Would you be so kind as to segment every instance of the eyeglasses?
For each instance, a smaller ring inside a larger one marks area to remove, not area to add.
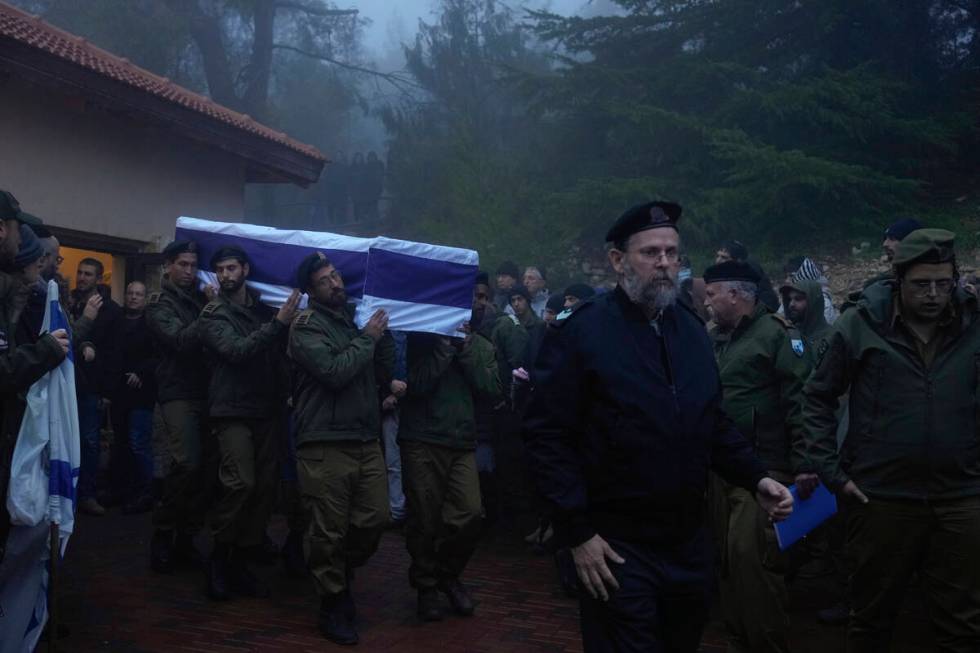
[[[938,295],[950,293],[954,285],[954,279],[941,279],[937,280],[911,280],[907,282],[916,296],[928,296],[932,294]]]

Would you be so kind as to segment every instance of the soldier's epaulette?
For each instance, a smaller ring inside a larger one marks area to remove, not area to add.
[[[770,313],[770,316],[782,325],[785,329],[789,330],[795,328],[792,322],[788,320],[785,316],[778,313]]]
[[[589,299],[580,301],[570,307],[566,308],[558,314],[551,324],[554,328],[560,328],[570,321],[574,316],[593,304],[592,300],[590,297]]]
[[[220,302],[216,301],[210,301],[202,310],[202,315],[211,316],[220,306]]]
[[[148,304],[156,304],[160,301],[162,294],[161,292],[155,292],[151,293],[147,301]]]
[[[298,314],[294,320],[294,324],[301,326],[306,326],[309,322],[314,312],[310,309],[305,309]]]

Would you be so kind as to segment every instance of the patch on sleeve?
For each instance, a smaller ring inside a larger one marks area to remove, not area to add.
[[[148,304],[156,304],[160,301],[162,294],[161,292],[155,292],[151,293],[147,301]]]
[[[301,326],[306,326],[309,322],[313,314],[312,310],[307,309],[300,312],[295,319],[295,324]]]
[[[212,301],[205,306],[202,311],[202,315],[211,316],[219,307],[221,302]]]
[[[805,352],[805,348],[804,341],[801,339],[792,338],[791,341],[791,346],[793,351],[797,356],[802,358]]]

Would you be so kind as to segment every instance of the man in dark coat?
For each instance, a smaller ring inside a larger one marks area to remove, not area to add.
[[[792,511],[792,498],[787,489],[767,476],[766,469],[721,409],[721,387],[710,341],[701,321],[687,305],[678,302],[679,235],[675,226],[682,207],[671,203],[657,202],[630,208],[606,235],[613,246],[608,256],[620,282],[614,291],[578,304],[550,327],[535,365],[535,388],[523,423],[530,466],[541,492],[553,509],[553,525],[558,544],[570,547],[582,587],[581,622],[585,651],[696,651],[707,615],[711,572],[705,528],[704,498],[711,469],[728,482],[751,491],[772,519],[782,519]]]

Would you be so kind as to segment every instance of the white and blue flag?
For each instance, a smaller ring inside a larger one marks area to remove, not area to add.
[[[48,564],[51,555],[63,556],[68,539],[73,530],[77,480],[79,472],[80,450],[73,356],[71,350],[63,362],[32,385],[27,395],[27,407],[20,429],[12,461],[7,503],[12,525],[3,562],[0,566],[0,653],[33,651],[47,620]],[[59,303],[59,290],[56,281],[49,281],[42,333],[63,329],[70,332],[68,321]],[[59,525],[59,551],[51,553],[49,530],[52,524]]]
[[[201,280],[214,285],[215,277],[207,268],[211,257],[221,246],[236,245],[245,250],[251,261],[248,284],[260,292],[264,303],[280,307],[296,284],[296,269],[303,258],[314,251],[322,251],[342,274],[348,295],[358,306],[355,321],[362,327],[377,309],[383,308],[389,315],[389,329],[397,331],[420,331],[452,336],[459,335],[459,326],[470,318],[473,286],[479,265],[478,253],[472,250],[426,244],[383,237],[363,238],[323,232],[278,229],[262,226],[180,217],[177,222],[175,239],[194,241],[197,245]]]

